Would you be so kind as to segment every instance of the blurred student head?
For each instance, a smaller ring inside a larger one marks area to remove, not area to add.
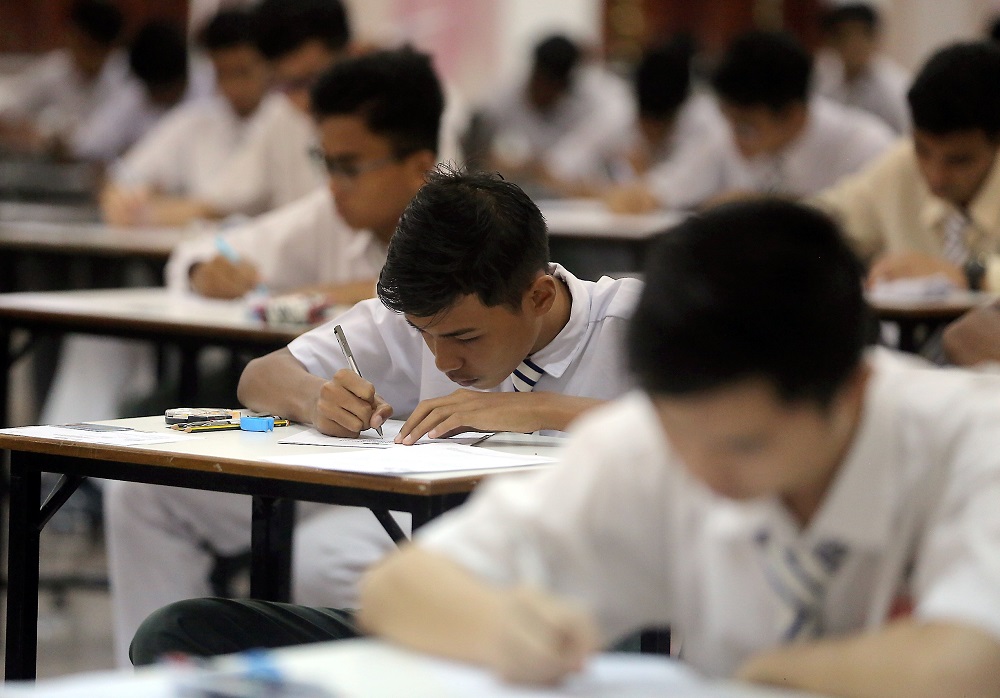
[[[689,95],[691,86],[691,62],[694,47],[691,40],[680,37],[647,50],[643,55],[635,71],[634,88],[639,111],[640,126],[644,136],[649,143],[658,144],[664,141],[672,130],[677,113]]]
[[[564,35],[552,35],[539,42],[534,49],[532,66],[527,88],[527,95],[531,104],[540,111],[547,111],[554,107],[569,90],[572,84],[573,73],[580,60],[580,50],[576,44]]]
[[[977,194],[992,169],[1000,143],[1000,58],[1000,48],[990,42],[957,43],[941,49],[930,58],[918,73],[907,95],[914,127],[914,141],[917,160],[926,183],[934,194],[960,207],[966,206]]]
[[[429,56],[406,48],[376,52],[340,61],[323,75],[312,91],[313,112],[320,131],[323,161],[328,173],[338,212],[355,229],[368,229],[386,240],[391,236],[402,210],[423,183],[426,174],[435,164],[444,97]]]
[[[67,37],[67,46],[75,66],[86,78],[91,79],[97,76],[111,51],[116,47],[121,35],[123,24],[123,17],[121,11],[111,3],[103,0],[75,0],[69,10],[69,25]]]
[[[731,127],[734,143],[745,158],[776,154],[797,138],[805,126],[808,116],[807,104],[812,65],[812,58],[790,34],[776,32],[752,31],[735,38],[726,51],[713,77],[713,85],[720,99],[722,110]]]
[[[340,0],[263,0],[256,10],[257,40],[259,49],[271,63],[276,84],[301,111],[309,112],[309,92],[321,74],[346,53],[351,33],[346,11]]]
[[[629,363],[640,387],[652,397],[670,442],[694,475],[719,494],[739,499],[783,494],[806,486],[838,460],[860,410],[866,373],[862,358],[872,321],[862,293],[862,267],[831,220],[814,209],[780,200],[757,200],[718,207],[689,219],[657,240],[646,265],[645,287],[632,320],[627,341]]]
[[[821,25],[826,42],[839,56],[843,64],[846,78],[850,81],[864,73],[868,68],[877,51],[880,35],[880,17],[874,6],[865,2],[860,2],[835,6],[826,11],[821,20]]]
[[[555,297],[555,280],[550,276],[546,224],[538,208],[519,187],[496,174],[460,172],[440,169],[432,174],[404,211],[390,245],[378,285],[378,297],[387,308],[404,315],[421,334],[435,358],[437,368],[462,387],[489,388],[499,385],[537,345],[543,315],[551,308]]]
[[[180,102],[187,87],[189,59],[185,37],[181,29],[171,22],[156,20],[147,23],[137,32],[131,44],[129,54],[129,63],[132,71],[143,83],[151,100],[156,104],[169,108]]]
[[[268,88],[270,76],[267,63],[258,49],[255,40],[253,19],[250,12],[242,9],[223,10],[210,20],[198,35],[198,43],[209,55],[215,71],[217,87],[238,115],[247,117],[256,109]]]

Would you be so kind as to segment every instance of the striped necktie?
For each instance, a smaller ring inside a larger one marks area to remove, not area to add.
[[[943,256],[950,262],[960,267],[966,264],[971,252],[967,238],[971,223],[970,219],[960,211],[955,211],[948,216],[943,225]]]
[[[773,589],[784,604],[784,612],[779,620],[783,641],[787,642],[818,637],[824,631],[822,611],[828,585],[843,563],[847,550],[844,545],[832,541],[819,543],[812,550],[804,551],[778,542],[766,531],[760,531],[754,539],[763,553],[766,575]]]
[[[546,372],[526,357],[514,371],[511,376],[514,391],[519,392],[531,392],[540,378]]]

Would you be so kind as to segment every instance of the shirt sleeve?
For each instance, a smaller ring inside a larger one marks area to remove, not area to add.
[[[661,537],[645,535],[649,531],[664,532],[664,487],[669,487],[669,470],[665,465],[661,437],[645,398],[633,395],[580,419],[558,464],[537,472],[489,478],[465,505],[433,521],[415,534],[417,544],[451,559],[493,585],[535,584],[581,603],[595,614],[607,642],[641,626],[669,622],[670,580]],[[622,477],[621,462],[635,467]]]

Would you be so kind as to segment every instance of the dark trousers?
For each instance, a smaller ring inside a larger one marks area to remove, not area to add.
[[[351,638],[359,635],[350,611],[253,600],[241,600],[214,598],[202,598],[177,602],[160,609],[148,617],[139,628],[130,646],[130,658],[134,666],[152,664],[171,652],[203,657],[235,653],[258,648],[273,648]]]

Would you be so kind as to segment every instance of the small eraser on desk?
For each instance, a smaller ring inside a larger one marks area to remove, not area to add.
[[[274,427],[274,417],[270,416],[244,416],[240,418],[240,428],[245,431],[260,432],[273,431]]]

